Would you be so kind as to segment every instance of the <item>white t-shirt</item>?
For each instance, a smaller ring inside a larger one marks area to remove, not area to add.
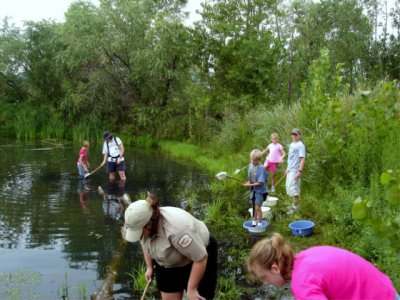
[[[300,141],[296,141],[298,142],[292,142],[289,147],[288,159],[287,164],[288,162],[287,170],[290,171],[296,171],[299,169],[300,165],[301,158],[305,158],[306,156],[305,148],[304,144]]]
[[[104,154],[109,154],[109,156],[114,157],[118,157],[121,153],[119,147],[122,143],[120,139],[117,137],[112,137],[111,141],[108,141],[108,148],[107,146],[107,142],[106,140],[103,144],[103,148],[102,152],[104,156]],[[117,143],[114,142],[116,141]]]

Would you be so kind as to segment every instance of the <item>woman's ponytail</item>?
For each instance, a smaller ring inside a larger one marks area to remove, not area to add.
[[[158,224],[160,220],[161,216],[160,207],[160,203],[157,197],[149,192],[147,192],[148,196],[147,195],[147,200],[151,206],[153,210],[153,212],[149,222],[151,224],[149,227],[150,232],[149,236],[151,237],[155,236],[156,233],[157,235],[158,228]]]

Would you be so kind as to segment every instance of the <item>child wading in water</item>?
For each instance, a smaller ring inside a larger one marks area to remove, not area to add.
[[[83,141],[82,147],[80,150],[78,159],[77,164],[77,166],[79,174],[79,178],[81,179],[85,179],[85,174],[89,173],[90,163],[89,165],[88,156],[89,143],[86,139],[85,141]]]
[[[358,255],[344,249],[328,246],[318,246],[307,249],[296,254],[282,236],[277,233],[273,233],[271,238],[262,240],[253,246],[248,262],[248,269],[250,273],[256,276],[265,283],[281,287],[291,279],[291,288],[296,300],[323,299],[343,299],[350,300],[371,299],[400,300],[400,296],[396,292],[390,278],[379,270],[372,264]]]
[[[272,133],[271,136],[271,143],[262,151],[262,155],[269,151],[269,153],[265,161],[264,166],[267,172],[271,173],[271,188],[270,192],[275,194],[275,174],[279,164],[283,162],[283,158],[284,158],[286,154],[282,146],[279,142],[279,137],[277,133]]]
[[[266,170],[260,162],[262,156],[260,150],[256,149],[250,153],[251,164],[249,164],[248,173],[248,181],[242,185],[250,187],[250,201],[253,207],[253,218],[252,227],[258,226],[261,227],[262,225],[262,213],[261,206],[263,202],[266,198],[268,194],[266,183],[268,179],[268,176]]]

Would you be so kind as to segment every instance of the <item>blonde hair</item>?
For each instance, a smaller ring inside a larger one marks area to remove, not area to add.
[[[82,144],[83,147],[88,148],[89,146],[89,142],[86,140],[84,140]]]
[[[293,267],[294,256],[294,252],[291,247],[284,239],[281,235],[277,233],[273,233],[270,239],[264,239],[255,244],[251,250],[247,264],[247,268],[250,274],[255,275],[254,268],[255,264],[258,264],[261,268],[265,269],[270,270],[273,264],[277,265],[280,271],[280,273],[285,280],[290,280],[291,275]]]
[[[275,133],[272,133],[270,137],[271,139],[276,138],[278,141],[279,139],[279,135],[278,134],[274,132]]]
[[[262,156],[262,152],[258,149],[253,149],[255,150],[252,150],[250,154],[250,158],[251,160],[258,159],[260,160]]]

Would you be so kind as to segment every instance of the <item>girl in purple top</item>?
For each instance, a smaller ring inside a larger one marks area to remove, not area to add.
[[[280,234],[273,233],[271,238],[262,240],[252,247],[248,263],[248,269],[250,273],[256,276],[264,282],[281,287],[290,279],[293,294],[297,300],[343,299],[350,300],[397,300],[398,295],[389,277],[380,271],[373,265],[363,258],[347,250],[329,246],[319,246],[310,248],[295,254],[291,247]]]

